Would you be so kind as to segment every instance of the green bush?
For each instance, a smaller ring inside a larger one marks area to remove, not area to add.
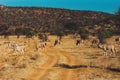
[[[85,39],[83,40],[88,39],[89,35],[88,33],[83,33],[80,35],[82,40],[83,39]]]
[[[38,34],[38,38],[41,39],[43,39],[43,34],[39,32]]]
[[[20,36],[21,35],[25,34],[23,33],[23,29],[21,28],[16,28],[15,31],[15,36],[16,34],[18,39]]]
[[[30,28],[25,28],[25,34],[27,38],[31,38],[36,34],[38,33],[34,30]]]
[[[7,25],[0,25],[0,35],[4,35],[5,32],[5,35],[7,30],[8,32],[9,27]]]
[[[80,28],[79,33],[79,34],[82,40],[83,39],[88,39],[89,36],[89,32],[85,29],[84,28]]]
[[[45,33],[43,33],[39,32],[38,34],[38,38],[42,40],[43,41],[48,41],[48,35]]]
[[[108,38],[112,36],[115,32],[116,31],[112,28],[108,28],[106,29],[102,29],[98,31],[98,38],[99,38],[101,43],[103,43],[105,38]]]
[[[79,30],[79,26],[80,27],[78,23],[70,22],[72,23],[68,23],[64,25],[64,28],[67,30],[74,31]]]

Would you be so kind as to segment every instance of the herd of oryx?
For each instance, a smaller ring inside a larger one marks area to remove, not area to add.
[[[111,54],[116,55],[116,49],[114,45],[105,43],[103,44],[100,43],[99,39],[93,39],[91,42],[92,45],[104,50],[105,52],[109,51]],[[7,44],[7,49],[8,47],[12,49],[14,53],[23,54],[24,54],[25,50],[25,48],[28,46],[24,45],[20,45],[14,42],[13,42],[7,41],[9,42],[4,42],[4,44]],[[37,43],[36,42],[36,47],[35,47],[37,51],[40,49],[45,49],[46,43],[45,41]],[[75,45],[77,46],[83,43],[84,45],[84,41],[80,39],[76,39],[75,42],[76,40]],[[59,45],[61,42],[61,40],[60,39],[56,39],[54,42],[53,46]],[[117,42],[119,46],[120,42],[120,37],[116,38],[115,37],[115,42]],[[0,46],[2,46],[1,44]]]
[[[101,44],[99,39],[93,39],[91,42],[92,46],[94,46],[101,49],[105,51],[106,54],[104,55],[109,55],[107,54],[109,50],[109,53],[111,53],[111,55],[116,55],[117,51],[116,52],[116,47],[112,44],[102,43]],[[84,40],[80,39],[75,39],[76,42],[75,43],[76,47],[77,46],[81,44],[84,44]],[[114,42],[118,43],[118,44],[120,48],[120,37],[118,37],[114,39]],[[62,40],[58,39],[54,41],[54,46],[55,46],[61,43],[61,41]]]
[[[107,52],[108,50],[111,54],[112,55],[116,55],[117,51],[116,53],[116,49],[114,45],[112,44],[102,43],[104,44],[100,43],[100,40],[98,39],[93,39],[91,42],[93,47],[94,46],[95,46],[99,48],[104,50],[106,54],[104,55],[108,55]],[[119,48],[120,46],[120,37],[118,37],[113,40],[117,43],[118,43]],[[79,40],[81,39],[77,40],[76,41],[76,46],[80,44],[81,43],[83,43],[83,40]]]
[[[10,49],[12,49],[12,53],[15,53],[15,55],[24,54],[25,52],[25,48],[30,46],[26,45],[20,45],[13,41],[7,41],[2,44],[0,44],[0,47],[6,47],[4,48],[5,50],[9,48]],[[40,49],[44,49],[46,45],[46,42],[39,42],[41,43],[37,43],[35,47],[37,51]]]

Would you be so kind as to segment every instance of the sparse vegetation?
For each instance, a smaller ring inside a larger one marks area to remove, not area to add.
[[[75,11],[60,9],[56,9],[40,8],[34,7],[30,8],[26,7],[5,7],[0,10],[0,17],[1,21],[0,22],[3,24],[0,24],[0,33],[2,36],[5,32],[6,35],[9,31],[10,36],[15,34],[19,38],[20,35],[26,35],[27,37],[31,37],[36,34],[43,31],[46,31],[59,36],[59,35],[63,35],[72,34],[77,32],[80,31],[80,34],[83,39],[87,39],[89,35],[89,30],[88,32],[85,28],[84,30],[84,26],[88,26],[89,29],[93,30],[93,32],[97,32],[93,25],[96,25],[101,27],[102,30],[103,28],[102,26],[106,25],[115,26],[114,29],[116,29],[116,33],[115,34],[119,35],[119,29],[120,31],[119,24],[119,18],[115,15],[104,13],[99,12],[83,11]],[[120,10],[119,8],[116,14],[120,15],[119,14]],[[104,33],[107,34],[108,37],[109,31]],[[30,30],[31,28],[33,30]],[[108,26],[104,26],[106,27]],[[30,29],[28,29],[29,27]],[[102,33],[101,35],[103,35]],[[105,37],[107,36],[103,36]],[[87,31],[84,31],[85,30]],[[110,34],[111,36],[111,33]]]
[[[107,80],[114,79],[119,80],[120,78],[120,73],[116,72],[120,72],[120,59],[119,54],[120,52],[118,43],[115,43],[116,54],[114,57],[113,55],[103,56],[104,50],[98,48],[99,41],[95,47],[91,47],[93,38],[99,38],[101,43],[103,43],[106,38],[106,41],[108,37],[108,42],[111,43],[110,39],[111,40],[115,40],[110,36],[112,36],[115,38],[119,36],[115,36],[120,34],[120,19],[119,15],[116,15],[98,12],[84,11],[75,11],[60,9],[52,9],[44,8],[30,7],[32,8],[24,7],[8,7],[0,6],[0,35],[2,35],[6,38],[10,37],[8,38],[10,39],[5,39],[1,36],[0,37],[0,79],[7,80],[11,79],[12,80],[40,80],[53,78],[49,80],[62,80],[85,79],[98,80],[98,78],[101,80]],[[46,48],[44,45],[44,49],[42,49],[41,45],[36,45],[42,42],[43,41],[49,41],[44,43],[46,44],[47,42]],[[54,46],[56,40],[57,42],[58,39],[58,44],[60,39],[62,39],[60,45]],[[76,41],[79,40],[80,45],[76,46],[75,45],[75,41]],[[111,49],[107,51],[105,52],[108,53],[112,52]],[[20,50],[22,46],[25,49]],[[53,34],[49,36],[50,39],[48,39],[49,34]],[[110,71],[114,71],[116,73],[109,72]],[[16,36],[10,36],[12,35],[17,35],[17,39]],[[82,40],[78,39],[80,36]],[[66,74],[67,71],[70,74]],[[92,35],[90,34],[94,34],[94,36]],[[114,42],[112,42],[113,44],[114,46]],[[119,10],[118,13],[116,14],[119,14]],[[41,48],[38,50],[36,49]],[[24,37],[26,36],[27,38]],[[20,52],[25,52],[23,53]],[[58,68],[55,67],[60,67]]]
[[[29,30],[29,31],[25,33],[25,34],[27,38],[31,38],[37,33],[33,30]]]
[[[22,33],[23,31],[22,30],[24,29],[20,28],[16,28],[15,31],[15,35],[17,35],[17,38],[21,37],[19,36],[24,34]]]
[[[78,23],[72,23],[74,22],[65,24],[64,28],[67,30],[71,31],[69,32],[74,32],[78,30],[79,30],[80,27]]]
[[[72,31],[75,31],[79,29],[79,27],[81,27],[85,25],[90,26],[91,26],[98,22],[111,16],[113,16],[113,15],[105,13],[98,12],[86,11],[74,11],[61,9],[45,8],[29,7],[7,7],[5,6],[4,8],[0,9],[0,23],[4,23],[10,30],[10,28],[14,29],[19,28],[23,29],[27,27],[31,28],[37,31],[42,31],[53,32],[57,30],[60,31],[57,29],[62,29],[66,33],[75,33]],[[64,30],[65,28],[67,30]],[[18,36],[18,33],[17,34]]]
[[[82,28],[79,29],[79,34],[82,40],[83,39],[88,39],[89,37],[89,33],[86,29]]]
[[[45,33],[39,32],[38,34],[38,38],[42,40],[43,41],[48,41],[48,35]]]
[[[0,35],[3,35],[7,33],[9,27],[5,25],[0,25]]]
[[[113,36],[113,35],[115,32],[116,31],[112,28],[109,28],[105,29],[100,29],[98,32],[98,37],[101,43],[104,43],[105,38],[109,38],[109,37]]]

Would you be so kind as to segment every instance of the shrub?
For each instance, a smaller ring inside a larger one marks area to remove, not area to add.
[[[72,23],[68,23],[64,25],[64,27],[66,30],[73,31],[79,30],[79,26],[80,27],[78,23],[70,22]]]
[[[21,34],[22,36],[23,32],[23,29],[21,28],[16,28],[15,31],[15,36],[16,34],[18,39],[19,38]]]
[[[105,38],[108,38],[112,36],[115,32],[116,31],[112,28],[108,28],[106,29],[102,29],[98,31],[98,38],[99,38],[101,43],[103,43]]]
[[[36,33],[34,30],[30,30],[32,31],[28,31],[26,34],[27,39],[28,38],[32,38]]]
[[[43,34],[39,32],[38,34],[38,38],[41,39],[43,39]]]
[[[7,31],[9,27],[6,25],[0,25],[0,34],[3,35],[4,35],[4,32],[6,35],[6,31]]]
[[[88,39],[89,35],[88,33],[82,33],[81,35],[80,33],[81,39],[85,39],[83,40]]]
[[[79,34],[82,39],[88,39],[89,35],[89,32],[85,29],[84,28],[80,28],[79,33]]]
[[[34,30],[30,28],[25,28],[24,31],[26,32],[24,32],[27,38],[32,38],[37,32]]]
[[[48,35],[44,33],[39,33],[38,36],[39,39],[42,39],[42,41],[47,41],[48,39]]]

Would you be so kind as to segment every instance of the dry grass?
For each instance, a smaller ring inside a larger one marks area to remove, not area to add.
[[[34,37],[33,39],[27,39],[23,36],[19,39],[16,38],[16,36],[10,36],[9,39],[0,38],[0,79],[11,80],[119,80],[120,78],[120,71],[119,73],[120,65],[120,56],[118,55],[116,56],[103,56],[104,51],[100,49],[90,47],[92,38],[88,40],[84,41],[84,43],[78,46],[75,46],[75,40],[70,37],[72,36],[67,36],[63,37],[61,44],[54,47],[53,44],[55,39],[57,39],[57,37],[55,36],[50,36],[49,39],[50,40],[47,44],[45,51],[42,50],[36,51],[35,45],[36,47],[36,42],[40,42],[41,41],[37,39],[39,38]],[[7,44],[3,44],[6,42],[14,42],[20,45],[24,45],[26,46],[24,55],[18,54],[20,55],[12,55],[14,54],[11,48],[7,48]],[[107,43],[115,44],[116,47],[118,51],[117,55],[118,54],[119,54],[119,48],[118,44],[114,43],[114,40],[115,36],[107,40],[109,42]],[[57,64],[64,64],[66,65],[61,65],[64,67],[59,66],[54,66]],[[67,65],[67,67],[65,67],[63,66]],[[84,67],[79,67],[80,65]]]

